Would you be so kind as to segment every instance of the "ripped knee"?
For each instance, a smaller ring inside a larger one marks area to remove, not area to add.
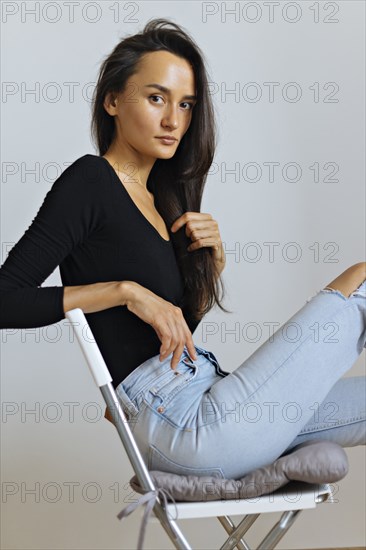
[[[331,292],[336,293],[345,299],[349,299],[353,296],[361,295],[360,296],[366,297],[366,286],[362,287],[364,288],[359,288],[365,283],[365,280],[359,284],[359,286],[346,296],[338,289],[333,288],[329,286],[324,287],[321,291],[324,292]]]
[[[321,290],[331,292],[337,292],[344,298],[349,298],[354,295],[359,293],[359,289],[361,285],[365,282],[366,278],[366,262],[360,262],[350,267]],[[362,289],[361,292],[364,296],[364,292]]]

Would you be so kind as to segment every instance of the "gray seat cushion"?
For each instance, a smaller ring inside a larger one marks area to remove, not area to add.
[[[250,498],[271,493],[292,480],[321,484],[335,482],[345,477],[348,472],[348,458],[343,448],[335,442],[318,439],[302,443],[291,449],[287,454],[283,454],[271,464],[256,469],[239,479],[222,479],[211,476],[181,475],[155,470],[149,472],[156,487],[167,490],[176,501],[203,501],[227,499]],[[140,486],[136,474],[130,479],[130,485],[137,492],[143,494],[144,492]]]

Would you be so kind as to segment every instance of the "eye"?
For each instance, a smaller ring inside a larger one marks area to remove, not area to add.
[[[194,106],[194,104],[190,102],[184,102],[183,101],[183,105],[185,103],[185,104],[190,106],[190,108],[188,109],[184,109],[187,110],[192,110]]]
[[[158,98],[162,99],[160,96],[156,95],[152,95],[148,97],[151,98]]]
[[[188,102],[184,102],[181,104],[185,104],[189,106],[189,108],[184,108],[184,110],[192,110],[194,106],[194,103]],[[160,96],[154,94],[149,96],[149,99],[154,98],[164,99]],[[154,103],[156,103],[155,100]]]

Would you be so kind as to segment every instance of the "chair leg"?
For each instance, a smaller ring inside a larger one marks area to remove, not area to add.
[[[146,465],[137,446],[130,429],[127,423],[127,419],[113,387],[111,383],[108,383],[99,387],[100,389],[108,408],[116,413],[116,417],[114,423],[123,445],[127,453],[128,457],[142,487],[147,491],[156,490]],[[154,507],[154,512],[175,547],[179,550],[192,550],[176,522],[168,517],[167,511],[157,495]]]
[[[236,528],[232,521],[229,517],[223,516],[223,518],[226,518],[233,526],[235,528],[228,532],[230,536],[226,541],[221,547],[220,550],[230,550],[236,547],[246,550],[250,550],[249,546],[246,543],[241,537],[246,533],[256,520],[260,514],[250,514],[245,516]],[[224,523],[219,518],[223,524],[225,528],[226,528]]]
[[[302,510],[295,510],[287,511],[282,514],[280,519],[274,526],[261,542],[257,548],[257,550],[273,550],[277,544],[282,538],[294,522]]]
[[[233,522],[229,516],[218,516],[217,518],[220,522],[226,531],[228,535],[231,535],[236,528],[236,526]],[[241,538],[238,542],[236,546],[239,550],[251,550],[244,540]]]
[[[165,531],[177,550],[193,550],[184,536],[180,528],[175,521],[169,518],[164,506],[158,503],[158,498],[156,504],[154,508],[154,512],[158,518],[162,527],[163,527]]]

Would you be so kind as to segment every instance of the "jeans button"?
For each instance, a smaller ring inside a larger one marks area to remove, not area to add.
[[[163,412],[164,411],[164,407],[163,406],[159,406],[157,409],[158,412]]]

